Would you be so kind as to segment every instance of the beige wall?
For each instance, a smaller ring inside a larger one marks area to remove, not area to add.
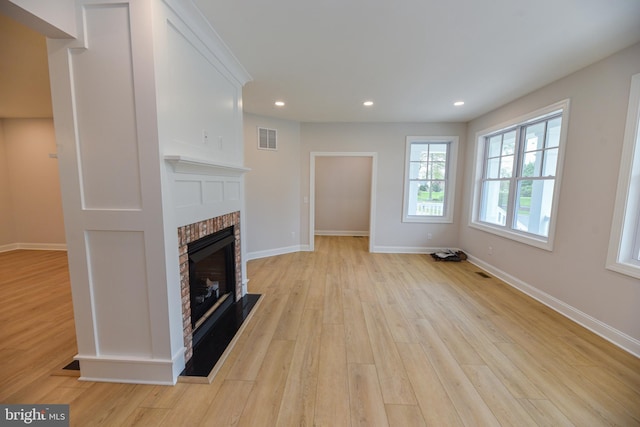
[[[0,77],[0,118],[52,118],[51,90],[49,83],[49,79],[46,44],[45,37],[28,27],[6,16],[0,14],[0,56],[2,63],[2,70]]]
[[[56,147],[53,123],[52,119],[1,119],[0,124],[0,194],[0,247],[10,245],[26,245],[30,247],[55,248],[64,245],[65,241],[57,159],[48,156],[56,152]]]
[[[470,173],[465,176],[463,221],[460,233],[460,246],[499,275],[562,312],[604,335],[636,351],[640,350],[640,282],[636,279],[605,269],[629,96],[631,76],[640,71],[640,44],[637,44],[494,111],[469,123],[467,144],[465,148],[466,171],[472,171],[473,165],[475,138],[477,132],[569,97],[571,103],[568,118],[568,135],[558,211],[554,251],[539,249],[472,228],[468,226],[472,185]],[[489,245],[493,250],[491,255],[488,249]]]
[[[466,139],[466,125],[462,123],[301,123],[248,114],[244,114],[245,165],[252,170],[246,174],[246,230],[248,254],[250,259],[309,249],[310,191],[310,153],[324,153],[352,155],[360,153],[371,162],[370,153],[377,153],[377,169],[373,174],[377,182],[374,208],[374,222],[368,229],[373,236],[374,252],[423,252],[436,248],[456,247],[458,238],[461,186],[461,179],[456,182],[456,206],[454,210],[454,222],[444,224],[402,223],[402,212],[406,135],[457,136],[462,144]],[[278,129],[278,151],[257,150],[256,130],[257,126]],[[461,173],[463,155],[458,155],[457,171]]]
[[[248,258],[255,258],[296,251],[300,251],[300,210],[302,205],[300,179],[300,123],[249,114],[244,114],[244,154],[245,166],[251,169],[245,176],[245,211],[246,223],[242,226],[246,233]],[[258,148],[257,130],[258,126],[277,130],[277,151],[262,150]]]
[[[316,234],[336,235],[369,235],[372,161],[372,157],[342,156],[318,156],[315,160],[315,228]]]
[[[462,123],[302,123],[301,128],[301,142],[300,159],[302,168],[300,173],[301,189],[304,196],[308,195],[310,170],[309,157],[311,152],[324,153],[377,153],[377,163],[375,173],[376,185],[375,204],[373,208],[375,222],[370,226],[374,252],[427,252],[435,248],[457,247],[460,216],[461,180],[457,180],[453,223],[406,223],[402,221],[406,137],[410,135],[419,136],[457,136],[463,144],[466,138],[466,125]],[[301,225],[303,230],[308,230],[309,204],[302,204]],[[462,155],[459,155],[456,171],[462,173]],[[303,244],[308,242],[308,233],[301,235]]]

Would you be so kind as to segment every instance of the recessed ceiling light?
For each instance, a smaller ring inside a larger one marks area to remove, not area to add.
[[[455,103],[454,101],[454,106],[461,106],[465,104],[464,101],[456,101]]]
[[[367,101],[363,102],[363,105],[368,107],[373,105],[373,101]]]
[[[285,106],[285,102],[281,101],[276,101],[275,104],[275,106],[281,107]]]

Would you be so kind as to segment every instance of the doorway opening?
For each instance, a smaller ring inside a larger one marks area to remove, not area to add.
[[[320,188],[322,184],[316,181],[318,179],[317,172],[323,159],[329,158],[336,159],[341,158],[348,161],[351,158],[367,158],[370,162],[370,168],[369,177],[356,176],[359,181],[369,178],[370,186],[370,197],[368,201],[368,222],[369,252],[372,252],[375,244],[375,220],[377,161],[377,153],[373,152],[311,152],[310,164],[309,231],[309,250],[313,251],[315,247],[317,194],[316,191]],[[359,173],[355,169],[353,173]],[[347,229],[345,233],[350,233]],[[322,217],[317,219],[321,221]],[[363,170],[369,171],[368,168]]]

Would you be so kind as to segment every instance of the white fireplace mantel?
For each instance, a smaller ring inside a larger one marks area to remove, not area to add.
[[[192,174],[199,174],[221,176],[229,176],[240,177],[251,169],[234,165],[225,164],[181,155],[165,155],[164,157],[165,161],[171,164],[175,173]]]

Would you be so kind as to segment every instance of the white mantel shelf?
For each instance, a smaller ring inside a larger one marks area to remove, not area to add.
[[[199,159],[191,157],[179,155],[165,155],[164,157],[165,161],[171,164],[175,173],[194,174],[201,174],[221,176],[234,176],[238,177],[251,170],[251,169],[239,166],[224,164],[206,160]]]

